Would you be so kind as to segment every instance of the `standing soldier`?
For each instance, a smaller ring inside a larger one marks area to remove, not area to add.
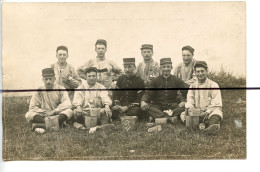
[[[57,78],[55,82],[55,83],[64,87],[66,88],[64,89],[71,89],[69,90],[68,91],[68,92],[71,102],[73,99],[74,93],[73,89],[77,88],[81,82],[81,80],[77,74],[73,66],[67,63],[66,61],[68,57],[68,48],[65,46],[58,46],[56,50],[56,56],[58,60],[57,63],[51,65],[51,67],[54,71]]]
[[[171,58],[162,58],[160,61],[160,68],[163,74],[159,76],[153,80],[152,80],[151,84],[151,88],[157,90],[146,90],[141,100],[141,107],[142,109],[147,111],[151,117],[156,118],[160,118],[165,117],[167,118],[173,123],[177,122],[178,117],[185,109],[184,107],[185,103],[185,99],[184,97],[186,96],[185,91],[183,91],[183,95],[185,95],[183,98],[182,96],[181,102],[177,102],[177,90],[180,89],[185,88],[185,83],[180,79],[173,75],[171,75],[172,65]],[[172,111],[172,115],[170,116],[163,112],[167,110],[171,110]],[[151,103],[148,102],[151,101]]]
[[[219,85],[215,82],[207,78],[208,71],[208,67],[206,62],[202,61],[197,61],[194,66],[196,77],[199,79],[191,85],[187,95],[187,102],[185,105],[186,109],[193,108],[200,109],[201,113],[201,120],[205,119],[206,121],[206,126],[207,128],[202,130],[210,134],[215,134],[220,128],[220,122],[222,118],[223,120],[222,104],[221,91],[220,93]],[[186,113],[184,111],[181,115],[181,119],[184,123],[186,117]]]
[[[113,95],[113,98],[115,106],[113,108],[115,114],[120,113],[130,116],[138,116],[142,118],[141,114],[140,101],[144,91],[142,89],[146,88],[145,87],[143,79],[135,75],[134,70],[136,69],[135,62],[135,58],[124,58],[123,60],[124,66],[124,70],[125,74],[119,77],[117,83],[116,88],[120,89],[121,90],[116,90]],[[135,90],[130,90],[133,89]]]
[[[114,61],[110,60],[105,58],[105,54],[107,50],[107,44],[106,40],[100,39],[99,38],[96,42],[95,46],[95,50],[97,54],[97,55],[96,59],[93,59],[89,60],[86,64],[80,67],[79,67],[77,71],[79,76],[84,79],[86,79],[85,76],[85,70],[90,67],[95,67],[99,70],[97,78],[97,82],[98,82],[107,88],[113,88],[113,86],[112,84],[115,79],[116,81],[118,77],[122,72],[122,71],[117,65]]]
[[[153,61],[152,57],[153,55],[153,45],[149,44],[143,44],[141,48],[141,53],[143,57],[143,62],[140,63],[137,68],[137,76],[141,77],[144,80],[146,88],[147,87],[149,87],[151,80],[160,75],[160,70],[158,62]]]
[[[186,84],[190,85],[196,81],[195,75],[194,72],[194,65],[196,61],[193,58],[194,53],[194,49],[190,46],[185,46],[182,48],[182,52],[183,62],[181,63],[175,68],[174,73],[175,76],[183,80]]]

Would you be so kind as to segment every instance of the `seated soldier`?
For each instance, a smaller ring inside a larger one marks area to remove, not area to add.
[[[193,108],[200,109],[201,113],[200,120],[201,122],[205,122],[206,126],[206,127],[207,128],[202,130],[205,131],[210,134],[215,134],[220,128],[220,121],[223,117],[222,108],[222,102],[221,93],[218,84],[211,80],[207,78],[208,68],[207,63],[203,61],[197,61],[195,64],[194,68],[196,76],[198,80],[195,83],[191,84],[190,88],[187,95],[187,102],[185,105],[186,109]],[[186,112],[181,113],[181,119],[184,123],[186,115]],[[195,89],[197,88],[203,88],[201,89]],[[205,120],[206,118],[206,121],[202,121]]]
[[[94,67],[90,67],[85,70],[86,78],[87,82],[82,82],[82,84],[77,88],[80,89],[76,91],[74,96],[73,103],[73,105],[77,108],[73,111],[74,127],[81,129],[84,129],[84,114],[88,115],[92,109],[101,109],[100,112],[101,114],[102,112],[110,118],[112,114],[111,113],[110,106],[112,103],[108,95],[108,92],[105,87],[97,82],[97,77],[98,69]],[[96,115],[100,117],[100,114]]]
[[[123,60],[124,70],[125,74],[119,77],[116,86],[116,88],[121,90],[118,90],[114,91],[113,96],[114,104],[115,106],[113,107],[114,113],[113,111],[113,116],[118,116],[118,113],[123,114],[129,116],[137,116],[141,118],[142,111],[139,104],[141,97],[143,94],[143,90],[141,90],[145,88],[144,80],[137,76],[134,72],[136,67],[135,64],[135,58],[124,58]],[[135,90],[130,90],[133,89]]]
[[[146,90],[141,100],[141,108],[149,113],[151,117],[156,118],[168,118],[170,122],[175,123],[177,122],[179,116],[185,109],[184,107],[185,103],[185,99],[186,98],[182,97],[181,102],[177,102],[177,93],[178,89],[186,88],[185,87],[185,82],[173,75],[171,75],[172,65],[171,58],[162,58],[160,61],[160,68],[163,74],[159,76],[152,80],[151,85],[151,89],[157,89],[155,90]],[[182,90],[180,90],[184,93],[181,95],[186,95],[186,91]],[[171,111],[173,113],[164,113],[167,111]],[[151,103],[147,102],[151,101]]]
[[[40,133],[44,133],[46,128],[45,123],[45,117],[48,116],[52,116],[57,115],[58,117],[60,127],[62,126],[63,122],[64,122],[72,117],[71,103],[67,92],[64,87],[54,84],[56,78],[53,69],[49,68],[47,68],[42,70],[42,74],[43,78],[44,86],[40,87],[39,89],[43,91],[37,91],[32,97],[30,103],[29,110],[26,114],[25,116],[27,121],[31,123],[32,123],[32,130],[37,132]],[[51,89],[55,89],[55,91],[53,90]]]

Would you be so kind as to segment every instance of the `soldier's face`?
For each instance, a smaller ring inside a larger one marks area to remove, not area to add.
[[[58,50],[56,54],[56,56],[58,60],[59,63],[62,64],[66,63],[66,59],[68,58],[68,52],[64,50]]]
[[[42,77],[44,78],[42,79],[47,90],[48,89],[52,89],[54,85],[55,80],[56,80],[55,76],[44,76],[46,77]]]
[[[95,84],[97,80],[97,73],[93,71],[86,74],[86,79],[88,83],[88,85],[95,85]]]
[[[135,65],[124,65],[124,71],[126,76],[132,76],[134,72],[135,68]]]
[[[183,50],[182,53],[183,60],[184,64],[190,64],[190,62],[191,62],[193,58],[193,54],[191,52],[187,50]]]
[[[97,44],[95,48],[96,54],[97,52],[98,57],[103,58],[104,57],[107,50],[108,49],[104,46],[106,45],[101,44]]]
[[[164,65],[160,65],[160,68],[162,72],[162,75],[166,75],[166,76],[170,75],[172,68],[172,64],[162,64]]]
[[[206,79],[208,73],[207,69],[206,69],[203,67],[196,67],[195,70],[195,74],[198,79],[199,82],[204,82]]]
[[[150,49],[143,49],[142,48],[141,53],[143,57],[145,61],[146,59],[146,61],[151,59],[153,54],[153,51]]]

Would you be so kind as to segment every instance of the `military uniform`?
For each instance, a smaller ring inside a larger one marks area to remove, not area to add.
[[[142,109],[141,111],[140,104],[140,100],[144,92],[142,89],[145,88],[144,82],[143,79],[133,74],[134,75],[130,76],[123,75],[119,77],[116,86],[116,88],[120,90],[114,90],[113,96],[114,104],[121,106],[128,106],[129,109],[123,114],[128,115],[130,116],[132,115],[136,116],[140,116]],[[135,62],[134,58],[126,58],[124,59],[124,63],[125,65],[127,60],[132,61],[133,64]]]
[[[171,90],[171,88],[186,88],[186,86],[184,82],[180,79],[175,76],[170,74],[167,79],[162,75],[159,76],[153,80],[152,79],[151,85],[151,89],[157,89],[155,90],[146,90],[143,96],[142,97],[141,101],[148,103],[150,108],[147,110],[148,112],[153,118],[168,117],[163,111],[165,110],[169,110],[169,109],[173,110],[173,115],[177,116],[178,115],[186,109],[183,107],[180,108],[178,104],[180,103],[177,99],[177,94],[178,90]],[[185,101],[185,96],[186,98],[187,91],[183,90],[181,90],[183,96],[181,98],[181,102]],[[160,59],[163,60],[165,59]]]

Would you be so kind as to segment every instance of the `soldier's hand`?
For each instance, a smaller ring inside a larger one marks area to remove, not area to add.
[[[181,102],[180,104],[179,102],[179,107],[184,107],[185,106],[185,102]]]
[[[82,112],[82,108],[79,106],[77,106],[76,111],[77,116],[81,116],[83,111]]]
[[[51,110],[53,111],[48,111],[46,112],[46,116],[51,116],[55,115],[55,110]]]
[[[142,101],[141,104],[141,108],[142,110],[146,110],[150,108],[148,104],[146,102]]]
[[[112,115],[112,113],[108,105],[105,105],[105,110],[108,116],[111,117]]]
[[[117,105],[113,107],[113,110],[117,110],[115,111],[119,110],[120,106],[118,105]]]

